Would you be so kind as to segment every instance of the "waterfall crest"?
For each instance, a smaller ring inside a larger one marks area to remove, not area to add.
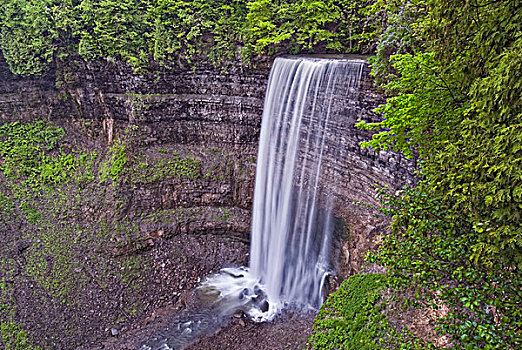
[[[336,150],[327,142],[333,124],[342,123],[343,117],[335,106],[336,96],[349,94],[357,90],[365,61],[357,60],[295,58],[276,58],[270,76],[265,100],[257,163],[249,268],[223,269],[221,273],[207,278],[201,288],[219,294],[218,301],[227,308],[241,308],[255,320],[262,321],[271,319],[282,309],[289,305],[297,307],[318,307],[322,304],[324,279],[331,269],[330,258],[330,243],[333,229],[331,212],[334,204],[331,188],[336,184],[326,182],[322,167],[323,157],[335,157]]]

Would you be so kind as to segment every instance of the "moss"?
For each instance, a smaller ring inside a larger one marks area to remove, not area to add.
[[[362,274],[352,276],[343,282],[338,290],[331,294],[320,310],[314,322],[313,332],[309,339],[310,344],[317,350],[341,349],[366,350],[386,348],[387,343],[393,331],[382,311],[384,307],[380,301],[380,292],[387,287],[385,275],[380,274]]]
[[[155,158],[143,155],[134,158],[132,167],[126,169],[126,173],[132,183],[146,184],[169,178],[174,178],[195,180],[199,178],[201,173],[201,162],[193,158],[180,156],[177,152],[168,152],[165,150],[160,150],[161,157]]]
[[[10,321],[0,321],[0,333],[1,339],[5,346],[5,350],[41,350],[42,348],[38,346],[33,345],[30,340],[28,334],[21,326],[14,322]]]
[[[80,276],[73,271],[77,264],[74,249],[74,244],[71,238],[76,230],[75,224],[69,223],[70,227],[61,226],[55,227],[50,221],[44,225],[40,225],[40,233],[31,237],[38,238],[39,243],[34,245],[28,249],[26,268],[25,273],[52,296],[58,299],[63,303],[71,304],[73,301],[71,287],[79,288]]]
[[[15,206],[13,201],[12,201],[11,197],[5,194],[0,192],[0,215],[2,216],[9,217],[13,215]]]
[[[120,176],[124,170],[127,163],[129,159],[128,157],[127,150],[128,146],[126,142],[120,140],[116,140],[109,150],[108,155],[108,159],[100,165],[99,174],[99,178],[101,183],[103,183],[110,179],[113,184],[117,184]]]

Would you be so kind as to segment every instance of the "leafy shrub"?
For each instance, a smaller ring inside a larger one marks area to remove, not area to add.
[[[381,349],[385,340],[392,332],[385,315],[381,312],[384,306],[380,304],[380,292],[387,287],[386,276],[379,274],[361,274],[352,276],[343,282],[338,290],[330,295],[321,308],[314,322],[313,331],[309,341],[315,350],[323,350],[346,349],[360,350]]]
[[[449,308],[449,313],[438,321],[437,329],[441,335],[447,335],[453,347],[460,349],[516,349],[522,342],[522,281],[520,273],[522,266],[522,150],[521,145],[522,111],[521,96],[522,78],[518,73],[522,67],[522,9],[516,1],[479,2],[438,0],[429,2],[429,11],[417,13],[416,24],[408,33],[395,32],[397,38],[409,43],[406,52],[390,44],[391,51],[385,55],[390,65],[383,87],[390,96],[386,104],[378,109],[383,115],[382,122],[372,124],[360,123],[361,127],[377,131],[371,140],[363,144],[377,150],[389,148],[417,160],[419,185],[396,192],[382,189],[382,211],[393,219],[391,234],[384,235],[379,252],[369,255],[372,261],[386,266],[392,284],[416,290],[414,302],[437,308],[437,299]],[[400,7],[390,16],[402,14],[404,7]],[[411,4],[423,5],[425,1],[415,1]],[[383,72],[382,64],[375,68]]]

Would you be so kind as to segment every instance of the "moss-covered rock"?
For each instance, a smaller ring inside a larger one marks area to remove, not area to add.
[[[241,233],[249,231],[249,210],[235,207],[232,199],[233,177],[224,156],[199,154],[200,160],[189,152],[178,152],[174,146],[167,145],[160,149],[135,146],[138,138],[129,131],[115,138],[110,146],[95,145],[65,123],[62,128],[48,121],[0,123],[0,349],[73,348],[98,344],[116,328],[121,334],[167,305],[182,305],[182,292],[193,289],[203,276],[228,264],[245,265],[248,248]],[[162,191],[167,185],[173,188],[170,192]],[[148,206],[134,204],[141,202],[153,203]],[[140,195],[140,189],[150,197]],[[240,169],[252,167],[250,163]]]

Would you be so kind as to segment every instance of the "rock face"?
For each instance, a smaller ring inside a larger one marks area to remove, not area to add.
[[[75,63],[76,67],[65,67],[58,75],[55,70],[40,78],[20,78],[10,73],[5,62],[0,59],[0,120],[5,121],[44,118],[61,124],[71,122],[90,136],[103,136],[109,145],[129,125],[139,126],[142,146],[154,146],[167,144],[184,145],[195,145],[210,149],[214,147],[252,157],[256,157],[264,97],[269,69],[243,70],[239,67],[225,72],[210,66],[200,66],[188,71],[161,71],[145,75],[137,75],[128,67],[117,62]],[[376,121],[377,117],[371,110],[384,100],[376,91],[369,76],[369,67],[365,67],[358,101],[350,101],[350,110],[356,111],[355,116],[342,121],[331,139],[335,142],[330,147],[339,149],[340,158],[331,160],[324,166],[344,178],[337,195],[348,201],[375,203],[373,185],[377,184],[398,187],[411,182],[411,169],[406,161],[397,154],[386,153],[376,154],[369,150],[362,150],[358,143],[369,138],[371,134],[354,128],[357,119]]]
[[[139,241],[154,246],[145,257],[164,255],[166,259],[183,246],[183,239],[190,243],[189,251],[196,251],[201,239],[186,238],[196,234],[207,234],[215,238],[204,253],[224,255],[223,261],[205,257],[194,273],[183,277],[192,287],[200,276],[230,263],[246,262],[246,246],[249,236],[256,159],[264,98],[269,72],[268,68],[253,69],[231,68],[225,72],[211,66],[202,65],[186,71],[160,70],[153,73],[138,74],[119,62],[72,62],[66,66],[56,67],[42,77],[21,78],[10,73],[4,60],[0,58],[0,123],[46,119],[66,129],[70,141],[107,154],[111,146],[119,142],[127,142],[129,151],[138,162],[131,164],[136,169],[120,187],[108,191],[112,199],[122,204],[117,208],[97,209],[103,217],[110,216],[117,221],[121,216],[138,226]],[[342,276],[359,270],[365,252],[375,246],[375,237],[385,228],[386,220],[373,218],[374,211],[356,203],[376,204],[374,184],[397,188],[413,182],[411,165],[397,154],[385,153],[378,154],[359,148],[359,142],[368,139],[371,135],[355,128],[356,119],[377,120],[372,109],[383,100],[373,87],[366,66],[358,99],[344,102],[353,115],[338,123],[327,147],[338,150],[336,159],[327,157],[324,164],[329,181],[336,181],[336,215],[346,223],[344,238],[336,249]],[[176,157],[189,158],[196,162],[198,175],[188,178],[154,173],[152,166]],[[156,276],[152,277],[164,294],[150,296],[164,299],[169,294],[179,295],[185,287],[174,276],[171,283],[166,285]],[[88,343],[95,344],[97,339],[111,333],[113,325],[107,322],[101,329],[90,331]],[[72,343],[51,343],[67,347],[75,343],[80,344],[85,335],[79,334],[65,340]],[[169,303],[164,301],[138,311],[150,316],[152,311]],[[125,244],[110,254],[128,254]],[[184,300],[180,297],[169,302],[182,305]],[[147,216],[162,213],[157,219],[149,220]],[[41,320],[34,319],[35,330]],[[176,235],[175,243],[166,243]],[[123,307],[115,301],[115,309]],[[169,245],[177,247],[165,251]]]
[[[211,66],[199,66],[192,70],[180,71],[165,70],[143,75],[135,74],[132,69],[118,62],[102,62],[92,63],[76,62],[52,71],[40,78],[20,78],[10,73],[5,62],[0,59],[0,120],[5,121],[44,118],[65,126],[73,133],[86,135],[89,140],[108,145],[123,134],[124,130],[132,125],[137,127],[139,144],[144,149],[166,145],[182,148],[191,148],[191,153],[202,151],[226,154],[233,164],[226,183],[209,181],[189,184],[184,189],[172,183],[155,183],[133,188],[131,211],[167,209],[179,206],[224,206],[251,209],[255,169],[247,163],[254,162],[256,157],[264,98],[269,69],[244,70],[240,66],[224,72]],[[359,143],[371,137],[371,133],[355,129],[357,119],[373,121],[378,118],[372,110],[384,99],[376,92],[369,74],[369,67],[365,67],[359,95],[356,101],[348,101],[346,109],[354,115],[339,122],[327,148],[337,149],[336,159],[327,158],[324,167],[328,169],[328,177],[336,180],[337,214],[347,222],[352,236],[344,250],[351,269],[359,269],[361,253],[372,246],[371,239],[382,224],[371,218],[367,211],[354,203],[376,204],[374,185],[386,185],[392,188],[399,188],[413,181],[411,164],[397,154],[383,152],[379,154],[360,148]],[[207,155],[206,162],[223,162],[219,159]]]

